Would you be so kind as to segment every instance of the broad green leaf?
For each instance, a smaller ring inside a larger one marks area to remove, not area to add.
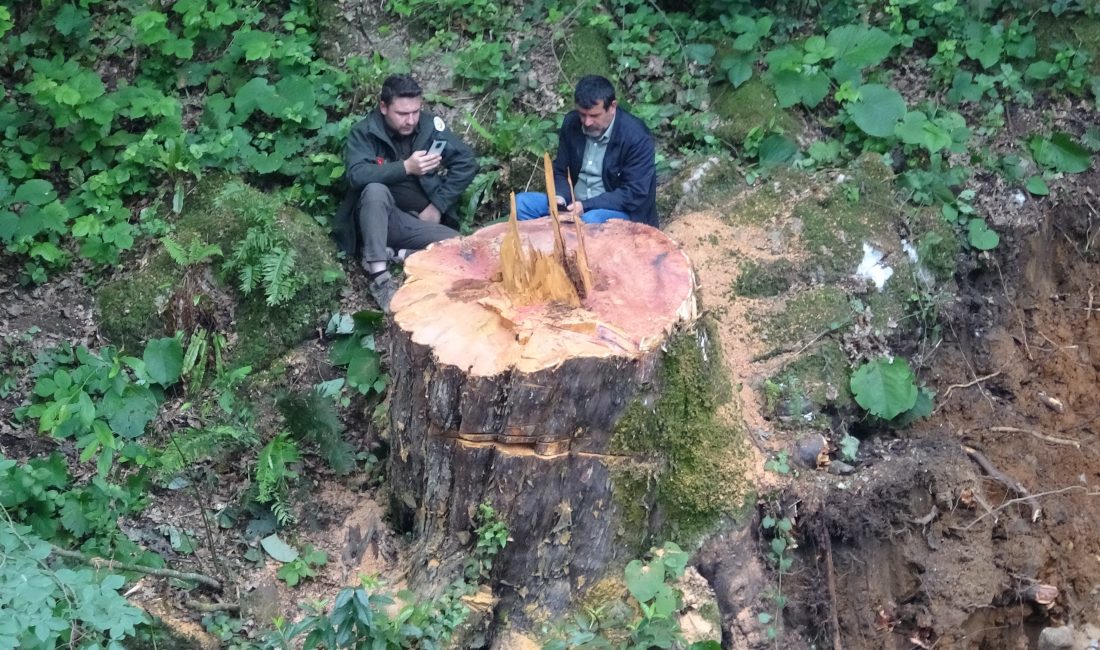
[[[1030,79],[1041,81],[1045,80],[1055,75],[1058,71],[1058,67],[1051,62],[1043,61],[1035,61],[1028,66],[1025,71],[1025,76]]]
[[[352,316],[356,327],[361,331],[371,331],[376,329],[385,322],[385,317],[383,312],[375,310],[366,309],[355,312]]]
[[[1074,140],[1071,135],[1063,132],[1058,132],[1051,135],[1050,139],[1035,135],[1029,141],[1029,148],[1036,162],[1041,165],[1065,173],[1081,173],[1091,168],[1091,156],[1088,150]]]
[[[259,109],[269,115],[276,116],[283,110],[284,104],[274,88],[262,77],[254,77],[238,89],[233,101],[240,120],[246,119],[254,110]]]
[[[158,402],[151,390],[146,386],[130,384],[124,389],[121,396],[111,393],[105,396],[101,404],[101,409],[112,431],[123,437],[132,439],[143,435],[147,426],[156,416],[158,409]]]
[[[51,183],[45,180],[39,179],[31,179],[21,184],[12,198],[13,201],[19,203],[30,203],[31,205],[42,206],[56,199],[57,195]]]
[[[866,84],[859,89],[859,99],[848,104],[848,111],[856,125],[867,134],[876,137],[888,137],[892,136],[898,123],[906,115],[906,107],[904,99],[896,90],[876,84]]]
[[[930,121],[922,111],[909,111],[895,129],[895,133],[903,142],[924,148],[933,154],[952,145],[952,136],[936,122]]]
[[[1038,196],[1047,196],[1050,192],[1049,187],[1045,180],[1040,176],[1031,176],[1026,182],[1025,187],[1029,193]]]
[[[707,43],[688,43],[683,48],[683,53],[686,58],[699,64],[705,66],[710,64],[716,52],[715,46]]]
[[[183,350],[178,340],[171,337],[167,337],[148,341],[143,356],[146,372],[152,382],[165,386],[169,386],[179,380],[183,364]]]
[[[348,365],[347,374],[347,382],[350,387],[355,388],[362,394],[366,394],[370,391],[381,372],[380,359],[376,352],[360,348]]]
[[[860,68],[864,68],[876,65],[886,59],[890,52],[897,43],[895,39],[887,33],[879,28],[860,25],[849,25],[835,28],[827,37],[828,45],[836,49],[835,60]]]
[[[918,389],[917,400],[912,408],[904,412],[894,419],[892,424],[899,427],[903,427],[908,426],[919,419],[931,416],[933,412],[935,392],[925,386]]]
[[[275,35],[261,31],[248,29],[239,31],[234,35],[234,42],[243,50],[246,61],[252,61],[270,58],[275,44]]]
[[[648,564],[644,564],[639,560],[633,560],[625,567],[625,581],[628,589],[635,599],[642,603],[646,603],[657,595],[660,588],[664,586],[664,565],[658,560]]]
[[[810,108],[815,107],[829,93],[829,78],[821,72],[816,72],[808,75],[794,70],[781,70],[770,76],[780,106],[785,108],[801,103]]]
[[[742,54],[725,57],[720,64],[720,68],[725,71],[729,83],[735,88],[739,87],[752,77],[753,69],[753,57],[749,54]]]
[[[879,358],[863,364],[853,375],[850,381],[850,388],[858,404],[869,412],[881,418],[889,420],[913,407],[917,398],[917,389],[914,376],[907,362],[900,358],[889,359]]]
[[[967,230],[969,244],[979,250],[993,250],[999,243],[999,236],[995,231],[991,230],[984,219],[976,218],[969,220]]]
[[[261,546],[272,558],[280,562],[285,563],[291,562],[298,558],[299,552],[284,541],[275,533],[261,539]]]
[[[668,584],[662,584],[655,595],[653,603],[653,616],[659,618],[665,618],[669,617],[679,609],[679,599],[677,594]]]
[[[797,146],[792,140],[781,134],[770,134],[763,139],[759,146],[759,163],[762,168],[767,169],[788,163],[798,152]]]

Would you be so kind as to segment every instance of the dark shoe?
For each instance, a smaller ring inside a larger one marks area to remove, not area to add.
[[[382,311],[388,315],[390,312],[390,303],[398,287],[389,272],[384,272],[376,277],[368,281],[368,292],[374,299]]]

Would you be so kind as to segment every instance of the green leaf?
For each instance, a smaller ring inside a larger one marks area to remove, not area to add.
[[[995,231],[991,230],[985,220],[980,218],[969,219],[967,230],[969,244],[979,250],[993,250],[999,243],[999,236]]]
[[[850,381],[850,388],[858,404],[869,412],[884,419],[889,420],[913,407],[917,398],[917,389],[914,376],[907,362],[901,358],[880,358],[865,363],[854,373]]]
[[[1029,193],[1038,196],[1048,196],[1050,191],[1048,185],[1041,176],[1031,176],[1026,182],[1025,187]]]
[[[922,111],[911,111],[906,113],[903,120],[896,127],[894,133],[905,143],[923,147],[931,153],[935,153],[951,146],[953,141],[951,135],[937,123],[929,120]]]
[[[797,146],[792,140],[781,134],[770,134],[761,141],[759,147],[759,163],[762,168],[767,169],[788,163],[798,152]]]
[[[60,511],[60,520],[63,527],[74,535],[78,539],[83,537],[90,530],[90,522],[85,514],[85,510],[74,492],[69,492],[65,498],[65,502]]]
[[[780,70],[770,77],[772,81],[780,107],[789,107],[801,103],[810,108],[816,107],[829,92],[829,79],[824,73],[818,72],[809,75],[792,70]]]
[[[628,589],[635,599],[642,603],[646,603],[657,595],[660,588],[664,586],[664,566],[659,560],[649,564],[644,564],[639,560],[633,560],[625,567],[625,581]]]
[[[885,59],[896,44],[896,40],[886,32],[878,28],[859,25],[849,25],[835,28],[827,37],[828,44],[836,50],[835,59],[858,68],[865,68],[879,64]]]
[[[922,386],[918,391],[918,397],[913,407],[893,420],[892,424],[899,427],[904,427],[908,426],[919,419],[931,416],[933,412],[935,391]]]
[[[1029,140],[1029,148],[1036,162],[1041,165],[1065,173],[1081,173],[1091,168],[1091,156],[1087,149],[1075,141],[1070,134],[1059,132],[1051,135],[1049,139],[1036,135]]]
[[[720,68],[725,71],[729,83],[735,88],[739,87],[751,78],[753,71],[753,57],[749,54],[742,54],[724,57],[720,64]]]
[[[166,387],[178,381],[182,370],[183,358],[183,350],[179,341],[171,337],[167,337],[148,341],[143,356],[146,372],[151,381]]]
[[[275,533],[261,539],[261,546],[272,558],[280,562],[285,563],[291,562],[299,557],[299,552],[284,541]]]
[[[356,389],[362,394],[368,394],[381,373],[380,359],[376,351],[359,348],[349,363],[347,373],[347,384],[351,387]]]
[[[45,180],[39,179],[31,179],[21,184],[12,198],[13,202],[20,203],[30,203],[31,205],[42,206],[56,199],[57,195],[51,183]]]
[[[688,43],[683,48],[684,56],[689,60],[694,61],[699,64],[705,66],[710,64],[716,52],[715,46],[707,43]]]
[[[840,440],[840,451],[845,460],[852,461],[856,458],[860,444],[860,440],[853,436],[847,434]]]
[[[854,123],[867,134],[876,137],[889,137],[893,135],[899,122],[906,114],[906,106],[903,97],[896,90],[877,84],[866,84],[859,89],[860,98],[850,103],[847,107]]]
[[[1030,79],[1041,81],[1045,80],[1055,75],[1058,71],[1058,67],[1052,63],[1045,61],[1035,61],[1028,66],[1025,72],[1025,76]]]
[[[236,33],[234,39],[235,43],[243,50],[246,61],[252,61],[270,58],[275,44],[275,35],[257,30],[243,30]]]
[[[158,404],[155,396],[148,387],[130,384],[124,389],[121,396],[111,393],[104,397],[100,408],[107,414],[108,425],[114,433],[123,437],[132,439],[143,435],[147,426],[156,416],[158,409]]]

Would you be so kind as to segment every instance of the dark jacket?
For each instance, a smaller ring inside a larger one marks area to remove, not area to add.
[[[352,128],[345,150],[345,179],[349,188],[337,213],[333,229],[339,248],[352,257],[357,256],[360,238],[357,223],[357,207],[359,197],[364,187],[371,183],[391,184],[405,179],[404,161],[398,157],[395,147],[385,127],[384,117],[377,108]],[[478,173],[478,166],[474,152],[450,129],[437,130],[436,125],[444,123],[426,111],[422,111],[417,129],[413,135],[413,151],[428,150],[433,140],[442,139],[448,141],[442,155],[441,167],[446,173],[431,173],[417,177],[428,199],[443,213],[443,224],[457,227],[457,200]]]
[[[643,122],[618,106],[609,142],[607,146],[602,173],[605,193],[582,202],[585,210],[610,209],[625,212],[634,221],[657,227],[656,198],[656,174],[654,144],[651,134]],[[559,134],[559,145],[554,164],[555,188],[567,188],[566,169],[575,184],[580,175],[586,141],[577,111],[572,111],[564,117]],[[569,201],[569,195],[559,190],[558,193]]]

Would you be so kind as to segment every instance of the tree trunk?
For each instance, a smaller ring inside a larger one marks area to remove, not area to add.
[[[465,238],[444,241],[410,257],[405,266],[406,281],[393,300],[390,474],[396,523],[416,534],[410,584],[415,587],[440,587],[452,580],[471,542],[472,519],[478,505],[488,501],[509,527],[511,541],[494,563],[491,580],[504,611],[514,620],[561,612],[613,568],[617,569],[662,522],[657,481],[651,479],[671,463],[661,452],[631,453],[621,439],[621,420],[630,408],[649,410],[660,396],[663,349],[673,336],[694,336],[697,316],[692,269],[677,245],[656,229],[622,220],[584,227],[584,241],[591,275],[579,307],[509,294],[501,275],[501,248],[510,224],[493,225]],[[519,224],[520,239],[547,255],[555,249],[555,232],[549,219]],[[577,231],[563,227],[565,250],[577,250]]]

